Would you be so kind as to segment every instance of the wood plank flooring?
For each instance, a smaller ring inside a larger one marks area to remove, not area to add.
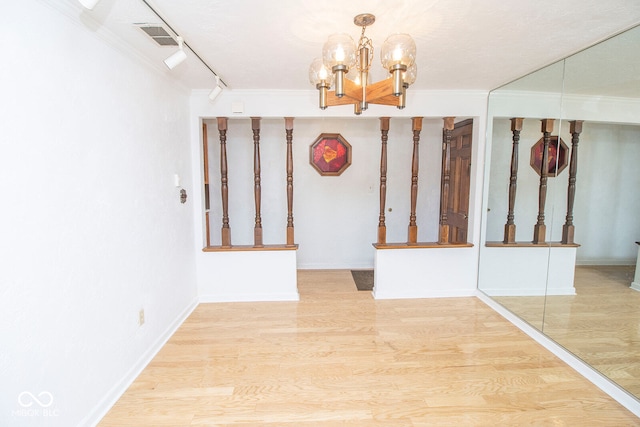
[[[468,426],[555,425],[640,426],[640,420],[476,298],[451,298],[375,301],[369,292],[358,292],[348,270],[298,271],[300,302],[200,304],[102,421],[99,426],[395,426]]]
[[[560,344],[636,396],[640,397],[640,292],[630,289],[629,285],[633,281],[635,266],[577,266],[575,274],[576,296],[522,297],[495,297],[496,300],[546,334]]]

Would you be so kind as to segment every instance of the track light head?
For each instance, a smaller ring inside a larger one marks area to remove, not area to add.
[[[223,89],[220,85],[220,79],[217,75],[216,77],[216,85],[213,90],[209,93],[209,98],[212,102],[213,101],[220,95]]]
[[[183,48],[183,41],[182,37],[178,36],[177,39],[179,50],[175,52],[170,56],[164,60],[165,65],[170,69],[174,68],[181,63],[187,58],[186,54]]]
[[[212,102],[213,101],[221,94],[222,90],[223,89],[219,86],[216,86],[209,94],[209,98]]]

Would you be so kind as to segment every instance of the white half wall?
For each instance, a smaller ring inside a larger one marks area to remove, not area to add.
[[[576,247],[554,247],[543,246],[539,247],[484,247],[481,252],[480,259],[480,270],[478,288],[490,296],[532,296],[555,295],[575,295],[574,278],[576,251]]]
[[[634,279],[630,286],[631,288],[635,290],[640,291],[640,245],[638,248],[638,253],[636,263],[636,267],[635,272]]]
[[[266,250],[264,251],[241,251],[203,252],[198,255],[199,277],[198,289],[201,302],[269,301],[297,301],[299,297],[297,289],[296,260],[296,250]]]
[[[456,248],[449,247],[445,248],[429,248],[375,249],[375,265],[374,288],[373,294],[376,299],[391,299],[476,296],[477,260],[478,253],[476,247],[466,247]]]

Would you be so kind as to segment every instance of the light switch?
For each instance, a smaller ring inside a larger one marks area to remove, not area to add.
[[[178,174],[174,174],[174,183],[175,187],[180,187],[180,176]]]

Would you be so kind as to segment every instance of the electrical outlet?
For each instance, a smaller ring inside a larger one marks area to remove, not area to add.
[[[139,326],[142,326],[145,322],[145,314],[144,309],[140,309],[139,314],[138,323],[139,321]]]

